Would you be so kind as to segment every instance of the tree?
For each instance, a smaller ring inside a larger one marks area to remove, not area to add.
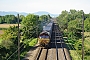
[[[67,29],[68,24],[67,26],[68,20],[68,15],[69,13],[65,10],[66,11],[62,11],[62,13],[57,17],[58,23],[59,24],[60,24],[61,29],[63,32],[66,28]]]
[[[85,31],[90,32],[90,18],[86,18],[86,20],[84,22],[85,26],[84,24],[85,30]]]
[[[0,24],[4,23],[5,21],[5,20],[4,16],[0,16]]]
[[[9,43],[13,42],[13,44],[17,45],[17,36],[18,30],[16,26],[12,26],[14,27],[10,27],[6,30],[5,30],[3,35],[2,36],[3,41],[8,41],[8,40],[12,42]],[[8,45],[4,45],[4,47],[6,46]],[[4,43],[5,42],[3,42],[3,43]],[[7,42],[7,44],[8,44],[8,43]],[[2,45],[3,45],[3,44],[2,43]],[[12,45],[12,44],[11,43],[11,45]]]
[[[74,20],[73,20],[68,23],[68,29],[69,37],[74,38],[81,38],[81,33],[82,31],[80,27],[79,28],[79,24],[78,19]]]
[[[17,23],[17,18],[13,15],[5,15],[5,22],[9,24],[13,23],[11,24],[16,23]]]
[[[32,14],[28,14],[22,21],[21,23],[23,27],[22,26],[23,29],[24,37],[28,39],[32,37],[29,37],[33,35],[31,34],[35,34],[36,36],[35,30],[36,32],[35,28],[36,29],[37,24],[39,17],[39,16]]]
[[[2,60],[6,60],[12,53],[13,55],[13,51],[14,53],[17,49],[17,40],[18,42],[17,35],[18,31],[16,30],[18,30],[16,26],[12,26],[14,27],[11,27],[6,30],[5,31],[3,35],[2,34],[2,39],[3,39],[0,45],[1,47],[0,46],[0,51],[2,51],[0,54],[0,59]],[[13,59],[16,58],[17,55],[15,55],[14,54]],[[12,58],[9,59],[12,60]],[[3,53],[2,54],[2,52],[3,52]]]
[[[49,16],[45,15],[41,15],[39,18],[40,22],[41,21],[47,22],[48,21],[48,17],[51,17],[48,15]]]
[[[73,14],[75,14],[77,11],[74,9],[70,9],[70,13]]]
[[[24,15],[20,15],[19,19],[20,18],[19,20],[21,24],[22,20],[26,17]]]

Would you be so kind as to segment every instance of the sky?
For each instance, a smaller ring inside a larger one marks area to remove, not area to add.
[[[12,11],[21,12],[32,13],[40,11],[46,11],[50,13],[57,14],[59,14],[64,10],[70,11],[70,9],[81,10],[82,10],[86,13],[90,13],[90,0],[0,0],[0,11]]]

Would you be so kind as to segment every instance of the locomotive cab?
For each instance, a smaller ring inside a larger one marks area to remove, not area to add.
[[[50,41],[52,32],[53,22],[48,23],[46,26],[43,26],[43,30],[40,34],[38,38],[38,42],[40,46],[47,47],[49,46]]]
[[[49,39],[49,35],[42,35],[38,37],[41,39]]]
[[[45,31],[41,33],[40,34],[38,38],[38,42],[41,46],[45,46],[48,45],[49,41],[50,43],[50,35],[46,32]]]

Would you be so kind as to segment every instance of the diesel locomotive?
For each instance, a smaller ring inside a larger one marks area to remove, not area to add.
[[[43,31],[39,34],[38,41],[39,45],[44,47],[48,46],[49,43],[51,38],[52,30],[53,26],[53,22],[48,23],[46,26],[43,26]]]

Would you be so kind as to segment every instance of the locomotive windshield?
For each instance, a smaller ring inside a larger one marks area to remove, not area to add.
[[[49,38],[49,36],[47,35],[43,35],[39,36],[39,38]]]

